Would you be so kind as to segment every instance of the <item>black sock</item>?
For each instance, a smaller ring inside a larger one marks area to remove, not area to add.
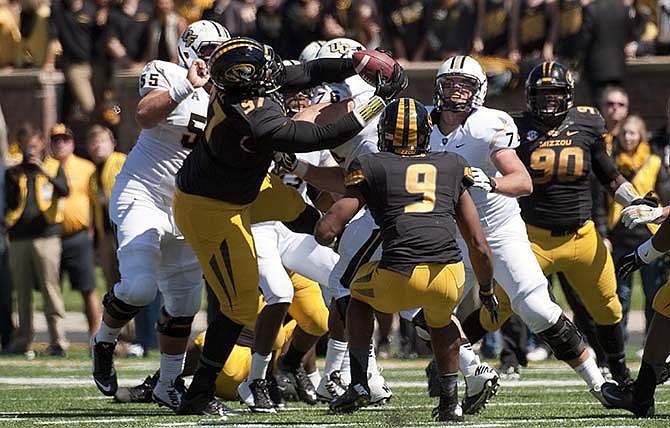
[[[302,359],[305,354],[305,352],[297,350],[292,343],[291,343],[287,352],[282,358],[283,364],[287,367],[293,369],[297,369],[300,365]]]
[[[643,360],[641,364],[639,373],[633,388],[633,392],[635,400],[640,403],[646,403],[653,399],[656,387],[656,381],[657,377],[653,366]]]
[[[457,385],[458,377],[457,373],[452,374],[440,375],[439,379],[441,391],[440,394],[441,399],[445,399],[451,405],[452,403],[455,408],[458,401],[458,394]]]
[[[361,384],[367,389],[369,390],[367,379],[368,360],[369,354],[369,348],[354,348],[350,346],[349,350],[351,377],[351,385]]]
[[[468,316],[466,318],[462,323],[462,328],[466,336],[473,345],[483,338],[484,335],[488,333],[481,324],[480,319],[480,313],[481,309],[477,309]]]
[[[626,365],[624,338],[621,323],[611,325],[596,325],[596,330],[599,343],[603,348],[606,354],[609,367],[613,377],[617,382],[625,381],[630,379],[630,373]]]

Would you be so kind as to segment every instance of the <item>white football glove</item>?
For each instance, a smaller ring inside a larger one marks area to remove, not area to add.
[[[480,168],[475,167],[471,167],[471,170],[474,181],[473,187],[481,189],[487,192],[494,192],[496,188],[496,181]]]
[[[639,205],[631,205],[623,209],[621,213],[621,220],[625,226],[631,229],[640,224],[652,223],[653,222],[663,215],[663,207],[651,207],[647,205],[641,204]]]

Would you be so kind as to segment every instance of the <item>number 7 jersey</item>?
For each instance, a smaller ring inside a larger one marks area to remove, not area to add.
[[[526,112],[515,118],[519,131],[521,143],[517,150],[517,154],[528,170],[533,182],[533,191],[531,195],[519,199],[523,218],[526,223],[534,226],[552,230],[567,229],[579,227],[591,218],[592,196],[589,176],[592,171],[600,182],[606,185],[615,180],[619,173],[605,150],[603,136],[606,132],[604,120],[594,107],[572,107],[562,122],[554,128],[543,123],[538,117]]]
[[[172,196],[174,184],[174,177],[200,134],[204,132],[206,123],[209,94],[202,88],[198,88],[170,113],[168,117],[152,128],[141,130],[137,142],[129,154],[121,173],[133,178],[140,179],[151,189],[155,189],[166,195]],[[139,84],[139,92],[142,98],[153,90],[168,91],[174,82],[186,79],[188,70],[174,63],[156,60],[147,64],[140,75]]]

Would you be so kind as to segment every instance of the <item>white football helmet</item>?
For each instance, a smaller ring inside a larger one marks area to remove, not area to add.
[[[365,49],[365,47],[360,43],[354,40],[347,38],[336,38],[327,42],[321,47],[317,53],[316,58],[352,58],[354,52]]]
[[[469,56],[460,55],[449,58],[441,64],[437,72],[434,97],[434,106],[437,111],[468,111],[483,105],[487,91],[487,77],[478,61]],[[445,93],[450,89],[452,84],[450,81],[450,77],[458,77],[472,79],[469,88],[472,92],[472,96],[463,102],[456,101],[451,99]]]
[[[179,65],[185,68],[189,68],[195,59],[200,58],[206,62],[213,51],[220,43],[231,38],[230,34],[226,28],[220,24],[216,22],[208,20],[199,20],[189,25],[182,33],[179,38],[178,47]]]
[[[300,54],[298,58],[300,62],[307,62],[315,59],[320,48],[326,44],[327,41],[319,40],[317,41],[313,41],[304,47]]]

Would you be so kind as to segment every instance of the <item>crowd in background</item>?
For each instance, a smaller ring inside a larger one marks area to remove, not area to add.
[[[648,131],[642,118],[628,113],[629,100],[622,84],[626,57],[670,53],[670,0],[247,0],[95,0],[0,0],[0,72],[21,68],[61,69],[67,82],[62,114],[67,123],[87,123],[88,133],[80,142],[88,150],[80,157],[73,155],[75,135],[65,126],[45,135],[29,123],[8,138],[0,125],[0,149],[3,153],[2,175],[9,168],[0,203],[10,212],[16,207],[16,194],[11,190],[23,173],[30,150],[38,150],[40,163],[51,157],[59,161],[70,190],[61,196],[73,202],[65,204],[62,223],[71,229],[8,223],[9,246],[0,238],[0,338],[3,352],[26,353],[32,350],[32,288],[40,290],[45,297],[44,309],[52,339],[47,353],[56,356],[64,355],[68,345],[61,325],[64,311],[60,286],[60,271],[66,271],[82,295],[90,332],[96,332],[100,316],[99,297],[95,292],[94,263],[101,265],[109,288],[118,280],[111,227],[105,211],[114,172],[122,166],[121,154],[114,151],[114,136],[108,128],[93,124],[118,125],[118,114],[108,108],[114,98],[110,75],[122,69],[136,74],[152,59],[178,62],[177,39],[187,24],[201,18],[218,21],[234,35],[248,36],[273,46],[283,58],[297,58],[303,47],[312,41],[344,37],[354,38],[369,48],[382,47],[391,51],[400,62],[440,60],[459,53],[477,55],[485,66],[511,68],[523,78],[523,71],[542,60],[558,60],[580,69],[591,84],[592,100],[606,119],[608,150],[622,174],[643,193],[655,191],[664,205],[670,203],[670,99],[666,127]],[[619,223],[620,206],[602,194],[593,214],[601,234],[609,239],[615,260],[648,238],[651,232],[641,227],[631,232]],[[650,316],[651,297],[667,276],[667,265],[663,260],[640,270],[646,300],[645,315]],[[143,347],[156,346],[152,330],[159,301],[138,319],[137,343]],[[32,272],[11,262],[10,251],[23,252],[50,264],[49,269]],[[402,353],[408,356],[416,352],[412,328],[404,324]],[[37,246],[16,249],[15,238],[28,229],[39,242]],[[630,305],[631,281],[619,279],[619,294],[626,314]],[[22,329],[13,332],[10,278],[17,300]],[[385,320],[377,343],[387,347],[391,321]],[[49,248],[47,244],[61,249],[41,253],[35,248]],[[579,326],[588,332],[588,318]],[[488,343],[484,349],[495,349],[497,345]],[[132,331],[123,338],[133,341]]]

